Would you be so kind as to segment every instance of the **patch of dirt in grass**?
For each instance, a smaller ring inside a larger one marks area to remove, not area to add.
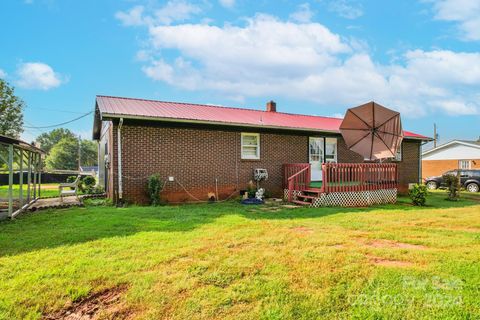
[[[299,233],[306,234],[310,234],[314,232],[313,229],[310,228],[305,226],[297,226],[299,227],[294,227],[290,229]]]
[[[127,290],[127,286],[118,286],[113,288],[107,289],[91,295],[77,302],[75,302],[61,310],[53,313],[44,315],[43,319],[86,320],[103,318],[101,319],[134,319],[133,311],[126,308],[121,299],[122,294]]]
[[[287,204],[283,205],[281,205],[282,208],[291,209],[299,208],[302,206]]]
[[[342,244],[330,244],[332,245],[327,245],[328,247],[332,248],[341,249],[346,247]]]
[[[379,239],[378,239],[371,241],[367,242],[366,246],[377,248],[393,248],[410,249],[423,250],[427,249],[427,247],[422,245],[418,245],[387,240]]]
[[[456,231],[469,232],[480,232],[480,228],[472,227],[464,227],[460,226],[456,227],[455,226],[451,227],[446,227],[443,229]]]
[[[402,268],[414,266],[412,262],[388,259],[376,256],[367,256],[370,262],[375,265],[390,267],[400,267]]]

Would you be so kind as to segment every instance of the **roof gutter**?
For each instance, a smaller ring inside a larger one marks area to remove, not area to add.
[[[202,124],[219,125],[235,127],[262,128],[294,131],[311,132],[316,132],[340,134],[339,130],[332,130],[309,128],[287,127],[280,126],[258,125],[249,124],[241,123],[231,123],[216,121],[195,120],[191,119],[165,118],[147,117],[143,116],[127,115],[129,116],[115,114],[103,113],[102,120],[108,119],[131,119],[138,120],[155,121],[162,122],[183,123]],[[405,139],[414,140],[418,140],[422,141],[431,140],[431,138],[411,137],[404,137]]]

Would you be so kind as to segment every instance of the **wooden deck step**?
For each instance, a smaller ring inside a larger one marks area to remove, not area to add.
[[[296,197],[308,199],[315,199],[316,197],[317,196],[308,195],[300,194]]]
[[[321,189],[317,188],[310,188],[303,190],[303,192],[310,193],[319,194],[321,193]]]
[[[304,206],[310,206],[311,204],[311,202],[305,201],[296,200],[292,200],[293,203]]]

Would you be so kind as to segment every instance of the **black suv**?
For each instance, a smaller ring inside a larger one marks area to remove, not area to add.
[[[460,183],[462,187],[464,187],[467,191],[472,192],[478,192],[480,189],[480,170],[472,170],[460,169],[458,170],[451,170],[444,173],[444,175],[448,174],[455,175],[459,175],[460,179]],[[434,177],[429,177],[425,179],[425,183],[428,189],[433,190],[441,187],[445,187],[442,176],[436,176]]]

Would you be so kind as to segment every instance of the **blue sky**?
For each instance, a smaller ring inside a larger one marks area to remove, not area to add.
[[[16,92],[26,101],[25,126],[44,126],[70,120],[93,109],[95,95],[99,94],[212,104],[263,109],[266,101],[275,99],[278,111],[332,116],[343,115],[347,108],[372,100],[401,112],[405,129],[432,136],[433,122],[437,122],[441,141],[457,138],[477,139],[480,135],[480,0],[398,1],[323,0],[301,1],[229,0],[113,1],[8,0],[1,3],[0,14],[2,36],[0,55],[0,75],[16,87]],[[92,120],[90,116],[66,126],[85,137],[90,137]],[[30,140],[44,130],[27,128],[22,137]]]

